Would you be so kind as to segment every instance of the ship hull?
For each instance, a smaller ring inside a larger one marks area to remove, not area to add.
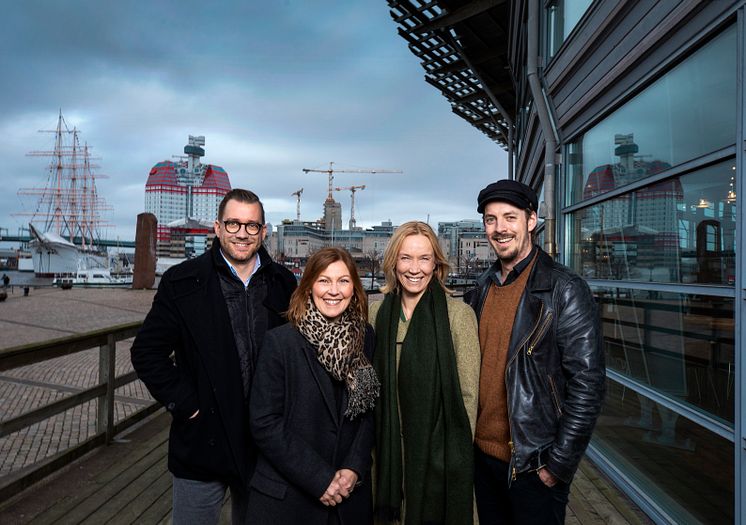
[[[81,252],[78,248],[50,243],[34,246],[33,240],[29,246],[32,253],[34,275],[38,277],[52,277],[60,275],[73,275],[80,269],[91,268],[103,268],[107,266],[107,260],[105,256]]]
[[[31,224],[30,228],[33,238],[29,245],[29,250],[32,256],[34,273],[36,277],[53,277],[63,275],[75,275],[79,270],[109,267],[107,257],[102,254],[84,251],[65,239],[48,232],[41,233]]]

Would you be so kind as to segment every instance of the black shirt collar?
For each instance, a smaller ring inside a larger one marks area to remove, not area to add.
[[[503,283],[500,282],[500,267],[496,272],[492,274],[492,279],[495,284],[499,286],[505,286],[510,284],[515,281],[522,272],[528,267],[535,256],[538,249],[536,245],[533,245],[532,249],[529,255],[517,263],[509,273],[507,277]]]

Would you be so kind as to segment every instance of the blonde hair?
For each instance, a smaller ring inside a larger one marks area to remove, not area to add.
[[[398,255],[405,238],[414,235],[424,235],[430,242],[433,252],[435,267],[433,274],[448,294],[454,293],[446,287],[445,282],[450,266],[441,248],[436,235],[428,224],[420,221],[409,221],[398,227],[394,233],[385,251],[383,261],[383,267],[386,283],[380,289],[384,294],[393,293],[400,293],[401,287],[396,275],[396,266]]]

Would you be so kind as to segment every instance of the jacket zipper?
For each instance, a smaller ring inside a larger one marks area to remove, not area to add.
[[[562,410],[559,403],[559,398],[555,384],[551,374],[546,377],[548,377],[552,398],[554,402],[559,416],[562,416]]]
[[[553,317],[552,311],[550,312],[539,329],[536,336],[534,338],[527,351],[527,355],[531,355],[535,347],[538,343],[541,338],[546,331],[547,328]]]
[[[551,312],[540,326],[544,305],[542,302],[537,323],[527,337],[521,343],[517,348],[520,348],[539,330],[537,337],[535,337],[526,354],[531,355],[534,347],[543,334],[552,318]],[[511,452],[511,481],[515,481],[517,476],[515,464],[515,451],[513,435],[512,420],[510,405],[508,401],[507,406],[510,434],[510,439],[509,444]],[[507,376],[509,367],[518,355],[517,351],[506,365],[505,372],[506,393],[508,392],[507,387],[508,380]]]
[[[515,451],[513,433],[512,419],[511,406],[508,398],[507,407],[510,437],[509,445],[511,452],[511,482],[516,480],[517,474],[515,464]],[[506,387],[506,397],[509,391],[507,387],[508,381],[508,371],[511,364],[518,356],[518,352],[516,352],[506,365],[505,370],[505,375],[504,379]]]
[[[537,322],[530,332],[528,334],[521,342],[516,348],[521,348],[530,340],[533,335],[537,330],[542,318],[544,307],[543,302],[540,306],[540,309]]]

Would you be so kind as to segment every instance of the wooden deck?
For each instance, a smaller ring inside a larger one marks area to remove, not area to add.
[[[97,449],[57,474],[30,488],[9,501],[0,504],[0,523],[7,525],[32,523],[38,525],[57,523],[74,524],[148,524],[169,523],[171,512],[171,477],[166,466],[169,414],[160,412],[145,423],[109,446]],[[651,522],[588,461],[584,460],[572,486],[566,523],[571,525],[612,524],[650,524]],[[224,505],[220,523],[229,523],[229,505]]]

